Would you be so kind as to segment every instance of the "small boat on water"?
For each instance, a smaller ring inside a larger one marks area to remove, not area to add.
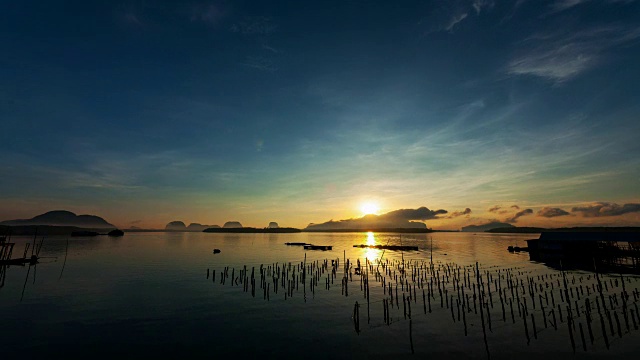
[[[301,246],[312,245],[307,243],[301,242],[288,242],[286,243],[285,244],[285,245],[290,246]]]
[[[308,244],[304,245],[304,247],[305,250],[321,250],[323,251],[332,250],[332,246],[326,245],[317,245]]]

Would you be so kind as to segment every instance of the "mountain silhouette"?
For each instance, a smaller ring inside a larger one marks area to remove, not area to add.
[[[171,221],[165,226],[165,230],[181,231],[185,231],[186,230],[186,226],[184,222],[180,221]]]
[[[200,232],[208,228],[219,228],[219,225],[205,225],[198,223],[192,223],[188,226],[182,221],[172,221],[165,226],[165,230],[170,231],[177,231],[196,232]]]
[[[243,227],[240,222],[236,221],[227,221],[223,226],[223,228],[227,229],[230,228],[241,228]]]
[[[480,225],[472,225],[466,226],[461,229],[464,232],[482,232],[487,231],[492,229],[503,228],[512,228],[515,226],[513,225],[508,223],[504,223],[495,221],[486,224]]]
[[[208,228],[219,228],[219,226],[217,225],[205,225],[198,223],[191,223],[186,229],[186,231],[193,231],[200,232]]]
[[[62,226],[73,226],[83,228],[101,229],[104,228],[115,228],[115,226],[109,223],[101,217],[93,215],[77,215],[73,212],[62,210],[56,210],[54,211],[50,211],[40,215],[38,215],[30,219],[21,219],[9,220],[0,222],[0,225],[18,226],[21,225],[39,225]]]

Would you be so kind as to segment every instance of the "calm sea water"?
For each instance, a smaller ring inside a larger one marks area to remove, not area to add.
[[[274,234],[129,233],[121,238],[71,238],[67,244],[66,238],[46,238],[41,253],[41,263],[36,266],[10,266],[0,292],[0,353],[29,358],[67,357],[118,358],[150,357],[161,358],[246,357],[275,358],[388,358],[392,356],[495,358],[525,357],[634,358],[640,348],[635,290],[639,286],[637,277],[612,274],[600,278],[608,287],[602,298],[594,292],[596,280],[592,272],[574,270],[562,272],[529,260],[528,253],[507,253],[508,245],[526,246],[525,240],[538,235],[447,233],[420,234],[322,233]],[[484,298],[486,307],[483,313],[467,300],[468,307],[457,310],[476,283],[475,262],[493,296]],[[354,248],[353,244],[416,245],[421,251],[401,252]],[[369,306],[355,268],[358,260],[373,263],[369,276]],[[526,317],[521,315],[515,302],[513,317],[508,305],[504,312],[499,298],[528,298]],[[565,278],[571,291],[572,325],[568,326],[566,304],[559,299]],[[333,246],[333,251],[305,251],[302,247],[286,246],[284,242],[302,242]],[[255,271],[255,295],[250,284],[245,288],[240,271],[246,269],[247,280]],[[604,299],[610,315],[595,311],[595,298]],[[385,312],[389,283],[394,293],[388,321]],[[345,259],[350,260],[347,291],[342,287]],[[266,301],[259,271],[265,269],[265,286],[269,285],[269,297]],[[14,238],[18,254],[31,238]],[[429,286],[435,273],[447,295],[440,295],[437,285]],[[430,313],[422,294],[433,290]],[[359,303],[359,332],[354,323],[354,306]],[[401,297],[411,298],[410,319],[405,317],[408,305]],[[456,277],[465,288],[465,296],[454,285]],[[301,267],[308,268],[305,284],[301,282]],[[622,303],[622,283],[630,297]],[[273,278],[283,266],[285,271],[274,284]],[[222,272],[228,268],[228,279],[222,284]],[[531,282],[537,289],[533,297],[529,296]],[[565,318],[560,321],[557,304]],[[213,254],[213,248],[221,249],[221,254]],[[590,299],[589,316],[585,299]],[[432,256],[434,272],[429,271]]]

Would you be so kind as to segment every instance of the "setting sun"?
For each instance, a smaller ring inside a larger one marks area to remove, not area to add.
[[[371,202],[366,202],[361,205],[360,209],[363,215],[376,214],[377,214],[379,210],[379,206],[375,203]]]

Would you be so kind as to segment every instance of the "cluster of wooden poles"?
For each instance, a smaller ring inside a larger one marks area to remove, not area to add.
[[[640,293],[636,286],[629,295],[626,284],[637,283],[637,277],[613,276],[604,276],[596,272],[590,275],[578,274],[569,275],[564,271],[535,275],[521,268],[504,268],[496,267],[481,269],[479,265],[460,266],[453,263],[435,263],[422,260],[412,261],[388,260],[372,264],[367,262],[367,271],[360,276],[364,285],[363,291],[369,309],[371,305],[369,293],[369,273],[383,289],[382,309],[384,325],[393,322],[390,309],[400,309],[399,292],[402,292],[402,317],[398,316],[398,320],[409,319],[411,334],[411,302],[417,303],[421,296],[424,315],[432,312],[431,301],[440,302],[440,308],[450,310],[452,322],[463,322],[464,336],[468,335],[467,316],[480,316],[486,349],[488,355],[487,329],[492,333],[495,320],[515,324],[521,318],[527,343],[531,342],[531,333],[536,340],[539,333],[551,327],[557,331],[561,325],[566,326],[573,350],[576,350],[576,333],[579,332],[582,349],[587,352],[586,332],[591,345],[601,338],[608,350],[610,343],[607,332],[621,337],[632,330],[638,330],[640,319],[638,308]],[[360,331],[359,320],[354,319],[356,331]],[[598,325],[600,329],[600,336],[593,335]],[[536,325],[536,317],[540,323],[541,316],[543,328]],[[625,321],[622,328],[620,317]],[[598,319],[594,318],[596,310]],[[423,293],[419,297],[418,290]],[[367,321],[370,322],[369,311]]]
[[[367,259],[352,261],[345,255],[340,268],[340,259],[307,261],[295,263],[276,263],[237,270],[226,267],[220,272],[219,283],[238,287],[255,297],[257,281],[266,301],[270,300],[270,293],[284,292],[284,299],[291,298],[301,287],[306,302],[307,288],[315,297],[315,291],[322,281],[326,290],[330,290],[336,279],[341,276],[341,295],[349,297],[349,284],[357,280],[364,302],[355,302],[352,314],[355,332],[361,332],[360,309],[366,301],[367,324],[372,328],[372,310],[380,305],[382,324],[389,325],[396,321],[409,320],[411,349],[413,353],[412,321],[418,314],[412,311],[412,306],[422,308],[423,316],[439,309],[450,312],[453,323],[461,325],[464,336],[469,334],[469,323],[481,322],[486,353],[490,356],[487,333],[492,333],[498,322],[515,327],[518,321],[522,322],[522,332],[528,344],[543,332],[551,329],[568,333],[573,351],[577,348],[577,335],[584,351],[602,341],[608,350],[611,344],[609,337],[620,336],[638,329],[640,322],[638,278],[629,276],[576,273],[561,271],[549,271],[536,275],[533,270],[520,267],[483,267],[478,263],[463,266],[452,262],[445,263],[428,260],[376,260],[372,262]],[[207,277],[216,282],[216,273],[207,269]]]
[[[259,279],[259,288],[263,293],[263,299],[269,301],[272,293],[284,292],[284,299],[293,297],[295,293],[299,291],[301,284],[305,302],[306,300],[307,287],[314,298],[316,289],[324,281],[325,290],[329,290],[334,283],[338,273],[339,259],[327,260],[318,260],[307,263],[305,254],[305,260],[298,263],[286,262],[282,263],[262,264],[257,268]],[[252,297],[256,297],[256,267],[251,267],[251,271],[246,265],[236,272],[235,268],[225,267],[220,273],[219,284],[226,285],[228,280],[231,286],[241,287],[244,292],[251,293]],[[216,270],[207,269],[207,279],[211,278],[212,282],[216,283]],[[347,288],[343,282],[343,292]]]

